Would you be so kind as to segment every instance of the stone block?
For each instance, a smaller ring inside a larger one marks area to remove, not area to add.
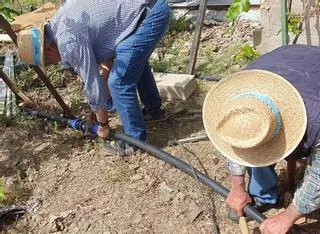
[[[190,96],[196,88],[196,84],[195,80],[194,75],[183,74],[161,73],[155,73],[154,75],[158,89],[159,89],[160,95],[163,99],[168,100],[172,100],[176,99],[185,100],[190,97]]]

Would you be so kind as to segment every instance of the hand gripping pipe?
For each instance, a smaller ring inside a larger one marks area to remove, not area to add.
[[[116,139],[124,141],[141,149],[151,154],[155,157],[161,160],[166,162],[187,174],[192,177],[195,177],[199,181],[209,187],[215,192],[226,198],[229,194],[229,190],[190,165],[157,147],[131,137],[125,135],[118,132],[112,132],[112,136]],[[92,134],[97,135],[98,123],[93,124],[88,130],[88,123],[86,120],[78,119],[69,119],[53,115],[44,114],[34,110],[24,109],[27,114],[32,116],[47,119],[51,121],[56,121],[63,124],[68,126],[76,130],[80,130],[84,132],[89,132]],[[246,205],[244,208],[244,212],[246,215],[260,223],[264,221],[267,218],[262,214],[255,208],[250,205]]]

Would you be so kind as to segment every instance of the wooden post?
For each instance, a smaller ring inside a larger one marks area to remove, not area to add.
[[[207,1],[209,0],[202,0],[201,2],[200,0],[199,12],[199,16],[198,16],[195,30],[195,34],[194,39],[192,45],[189,61],[188,70],[188,74],[194,74],[195,67],[197,58],[200,41],[201,35],[202,30],[205,17],[206,13],[207,5]]]
[[[3,71],[4,70],[0,69],[0,77],[4,82],[10,89],[14,93],[21,98],[28,107],[36,107],[36,104],[20,90],[10,79]]]
[[[43,82],[49,90],[50,92],[59,104],[63,110],[64,114],[65,114],[70,117],[74,117],[70,109],[65,103],[59,94],[56,90],[51,83],[49,79],[40,67],[36,66],[32,66],[32,67],[38,75],[38,76]],[[17,37],[15,33],[12,29],[10,24],[0,13],[0,26],[5,30],[12,40],[17,47]]]
[[[292,159],[288,159],[287,162],[287,187],[290,192],[293,192],[295,187],[295,182],[296,166],[296,161]]]
[[[282,45],[287,45],[288,43],[288,33],[287,16],[287,1],[285,0],[280,0],[281,4],[281,29],[282,41]]]

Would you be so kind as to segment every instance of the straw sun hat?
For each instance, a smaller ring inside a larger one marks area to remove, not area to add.
[[[271,165],[285,158],[295,149],[302,139],[306,130],[307,119],[305,107],[304,103],[300,95],[293,85],[279,75],[267,71],[259,70],[248,70],[236,73],[221,81],[209,91],[204,102],[203,111],[203,119],[206,132],[214,146],[227,158],[244,166],[258,167]]]
[[[18,55],[21,60],[30,65],[33,65],[44,66],[44,57],[43,53],[44,39],[44,24],[42,24],[38,27],[35,27],[28,29],[23,30],[18,33],[17,41],[18,43]]]

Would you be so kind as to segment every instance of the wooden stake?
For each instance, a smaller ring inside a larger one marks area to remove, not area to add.
[[[241,216],[239,219],[239,226],[242,234],[249,234],[249,230],[246,219],[244,218],[246,217]]]
[[[209,0],[202,0],[201,2],[200,0],[199,14],[196,25],[195,32],[194,40],[192,46],[189,61],[188,70],[188,74],[194,74],[195,67],[197,58],[200,41],[201,35],[202,30],[205,17],[206,13],[207,5],[207,1]]]
[[[4,82],[10,89],[14,93],[21,98],[28,107],[36,107],[36,104],[20,90],[10,79],[3,71],[4,70],[0,69],[0,77]]]

